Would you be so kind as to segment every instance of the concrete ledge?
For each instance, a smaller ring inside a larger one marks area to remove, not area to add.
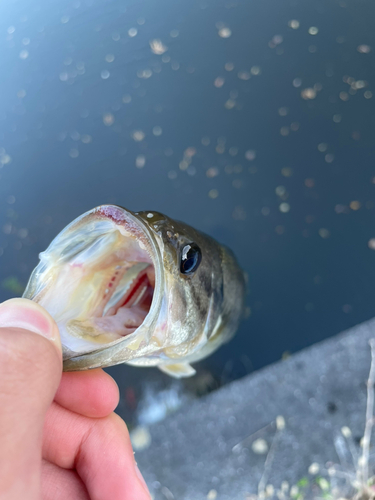
[[[286,360],[273,365],[229,385],[207,396],[184,407],[175,414],[150,429],[152,441],[148,449],[136,453],[136,459],[156,500],[206,500],[211,497],[220,500],[243,500],[251,493],[255,493],[264,469],[265,455],[257,454],[252,450],[252,443],[261,437],[270,445],[275,433],[275,427],[270,424],[281,414],[286,420],[285,430],[279,434],[270,476],[268,481],[278,488],[284,479],[293,484],[307,475],[310,464],[316,462],[323,466],[328,461],[339,462],[333,441],[343,426],[349,426],[355,440],[359,441],[364,430],[366,395],[366,385],[370,364],[370,348],[367,341],[375,335],[375,318],[346,332],[303,351]]]

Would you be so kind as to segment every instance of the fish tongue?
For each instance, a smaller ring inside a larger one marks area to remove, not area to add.
[[[130,308],[126,307],[120,308],[115,315],[110,316],[106,316],[99,318],[95,318],[94,322],[100,330],[116,334],[121,336],[125,336],[131,333],[141,325],[147,315],[147,311],[138,306],[134,306]]]

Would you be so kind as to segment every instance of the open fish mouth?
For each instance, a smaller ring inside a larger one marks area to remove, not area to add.
[[[88,212],[71,223],[54,239],[46,251],[40,254],[40,263],[34,271],[24,296],[38,302],[49,311],[59,326],[64,352],[65,359],[102,349],[133,336],[142,325],[151,323],[156,314],[150,314],[158,309],[156,297],[160,298],[160,282],[163,274],[158,248],[148,227],[133,214],[125,209],[110,205],[104,205]]]

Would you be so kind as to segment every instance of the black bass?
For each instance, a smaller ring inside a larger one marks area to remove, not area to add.
[[[133,212],[117,206],[103,205],[80,216],[65,228],[40,255],[40,262],[31,275],[24,297],[35,301],[44,307],[58,323],[63,347],[64,371],[82,370],[125,363],[141,366],[157,366],[164,372],[175,377],[194,376],[195,370],[189,365],[210,354],[235,334],[243,311],[245,288],[244,275],[231,251],[208,236],[182,223],[156,212]]]

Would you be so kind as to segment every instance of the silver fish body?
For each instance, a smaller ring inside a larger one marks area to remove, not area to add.
[[[39,303],[49,311],[58,324],[63,344],[64,371],[82,370],[125,363],[142,366],[157,366],[163,371],[175,377],[186,377],[196,373],[190,364],[206,357],[234,335],[243,311],[245,288],[244,275],[231,251],[208,236],[183,223],[175,221],[157,212],[133,212],[114,205],[103,205],[83,214],[66,227],[40,256],[40,262],[31,275],[24,296]]]

